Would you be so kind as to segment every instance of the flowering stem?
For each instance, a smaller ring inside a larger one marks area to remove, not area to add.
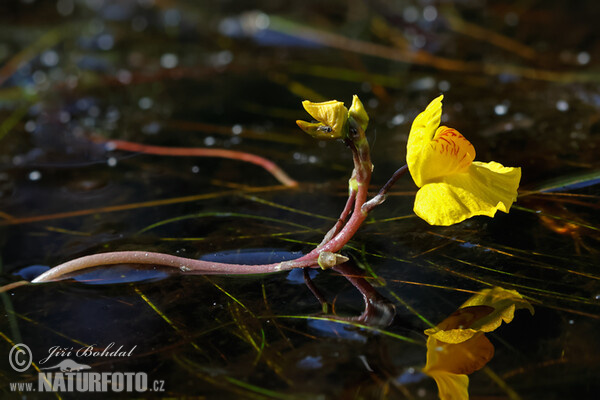
[[[400,177],[402,177],[408,170],[408,166],[404,165],[397,170],[388,181],[380,190],[377,195],[367,202],[361,208],[363,212],[368,213],[377,206],[383,203],[386,199],[387,193]]]
[[[175,268],[184,273],[209,274],[247,274],[268,273],[307,267],[315,267],[322,252],[338,253],[354,235],[359,228],[369,212],[375,206],[365,206],[376,203],[366,203],[371,175],[373,167],[370,158],[369,146],[363,129],[350,118],[350,138],[345,140],[353,154],[354,169],[350,182],[349,197],[338,221],[326,235],[322,243],[310,252],[296,259],[277,263],[253,265],[221,263],[186,258],[160,253],[141,251],[128,251],[103,253],[86,256],[72,260],[57,266],[37,277],[32,282],[37,283],[57,280],[75,272],[93,267],[122,264],[141,264],[158,265]],[[406,167],[401,167],[380,191],[376,197],[383,197],[396,180],[406,172]],[[127,145],[130,150],[134,149],[155,154],[162,154],[163,148],[152,146],[133,144],[139,147],[134,147]],[[169,149],[169,154],[173,155],[179,149]],[[187,154],[191,149],[181,149]],[[125,142],[115,141],[120,146]]]
[[[95,254],[78,258],[52,268],[34,279],[31,283],[47,282],[57,280],[78,271],[100,266],[123,264],[141,264],[158,265],[175,268],[184,273],[211,274],[251,274],[276,272],[291,269],[297,267],[309,267],[315,265],[317,259],[300,261],[288,266],[280,263],[253,265],[220,263],[179,257],[161,253],[141,251],[120,251]]]

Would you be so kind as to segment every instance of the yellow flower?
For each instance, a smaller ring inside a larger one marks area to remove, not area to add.
[[[439,96],[431,102],[425,110],[417,116],[412,125],[407,144],[407,163],[411,175],[419,189],[415,199],[414,210],[417,215],[432,225],[451,225],[476,215],[494,216],[497,210],[508,212],[512,204],[516,200],[521,174],[520,168],[505,167],[496,162],[482,163],[474,160],[476,152],[473,146],[463,135],[451,128],[440,126],[440,122],[443,96]]]
[[[441,400],[449,400],[468,399],[468,388],[469,380],[468,375],[482,368],[490,361],[494,354],[494,347],[484,334],[497,329],[503,322],[509,323],[513,320],[515,310],[525,308],[534,313],[533,307],[516,291],[495,287],[482,290],[463,303],[459,309],[435,327],[424,331],[428,335],[427,346],[427,360],[423,372],[435,379]]]
[[[348,110],[341,101],[333,100],[319,103],[315,103],[305,100],[302,104],[305,109],[318,123],[311,123],[299,120],[295,122],[305,132],[318,139],[335,139],[342,138],[344,125],[348,117]]]
[[[336,139],[344,139],[347,135],[347,129],[346,122],[351,116],[364,131],[367,126],[369,118],[358,96],[354,95],[352,104],[349,111],[341,101],[334,100],[318,103],[314,103],[307,100],[303,101],[303,107],[318,123],[311,123],[300,120],[296,121],[297,125],[305,132],[318,139],[323,139],[327,140]]]

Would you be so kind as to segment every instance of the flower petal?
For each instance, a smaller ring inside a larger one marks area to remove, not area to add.
[[[505,167],[498,163],[494,162],[487,163],[473,162],[467,172],[441,177],[440,181],[425,184],[417,193],[414,205],[414,210],[417,215],[432,225],[451,225],[476,215],[485,215],[493,217],[497,210],[508,212],[512,204],[516,200],[521,174],[520,168]]]
[[[339,138],[338,133],[334,132],[332,128],[322,123],[311,123],[297,119],[296,123],[304,132],[319,140],[331,140]]]
[[[490,332],[498,328],[502,322],[509,323],[513,320],[515,309],[527,308],[533,316],[534,310],[531,304],[522,297],[517,291],[506,289],[499,287],[494,288],[481,290],[480,292],[469,299],[461,306],[461,309],[470,309],[474,307],[492,307],[494,311],[478,319],[471,324],[469,328],[485,332]]]
[[[442,106],[443,95],[433,100],[414,120],[409,135],[407,145],[407,163],[410,173],[418,187],[423,186],[423,180],[421,177],[424,165],[423,151],[427,149],[440,123]]]
[[[354,120],[362,127],[363,131],[367,129],[369,118],[363,105],[357,95],[354,94],[352,104],[349,110],[349,115],[354,118]]]
[[[465,306],[464,305],[445,319],[435,327],[427,329],[424,333],[429,336],[432,336],[441,341],[447,343],[461,343],[472,337],[479,331],[471,328],[479,321],[495,311],[494,307],[482,304],[482,305]],[[481,296],[479,294],[475,296]]]
[[[306,111],[316,120],[332,128],[332,132],[338,137],[342,137],[342,129],[348,117],[348,110],[342,102],[336,100],[326,101],[328,102],[315,103],[305,100],[302,104]]]
[[[428,373],[436,382],[438,389],[439,398],[442,400],[468,400],[469,396],[468,391],[469,379],[467,375],[458,374],[453,374],[442,371],[433,371]]]
[[[422,372],[428,373],[432,371],[443,371],[455,374],[470,374],[475,371],[480,369],[487,364],[494,354],[494,347],[483,332],[479,332],[469,340],[456,344],[451,344],[440,341],[432,336],[429,337],[427,343],[427,362]]]

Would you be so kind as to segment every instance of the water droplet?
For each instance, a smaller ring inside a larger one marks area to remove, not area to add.
[[[189,267],[185,266],[180,266],[180,270],[183,272],[188,272],[192,270]]]
[[[41,179],[41,175],[42,176],[40,172],[36,170],[32,171],[31,171],[28,176],[29,180],[33,181],[37,181]]]

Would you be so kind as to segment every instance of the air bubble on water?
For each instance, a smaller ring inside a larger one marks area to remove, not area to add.
[[[57,12],[62,16],[67,16],[73,13],[74,9],[74,1],[72,0],[58,0],[56,7],[57,8]]]
[[[71,119],[71,115],[69,112],[65,111],[61,111],[59,114],[59,121],[62,123],[68,123]]]
[[[28,176],[29,180],[33,181],[37,181],[41,179],[41,175],[42,176],[40,172],[36,170],[32,171],[31,171]]]
[[[57,65],[59,61],[59,56],[57,52],[53,50],[48,50],[44,52],[43,52],[40,58],[41,63],[45,66],[48,67],[52,67]]]
[[[131,83],[132,79],[132,74],[129,70],[123,69],[121,69],[117,71],[116,76],[117,80],[121,83],[123,84],[127,84]]]
[[[154,121],[147,124],[142,127],[142,133],[150,135],[154,135],[159,133],[161,129],[161,124],[158,122]]]
[[[254,19],[254,24],[256,29],[259,30],[263,30],[268,28],[270,24],[270,19],[268,15],[262,12],[257,12]]]
[[[391,125],[395,126],[400,125],[405,122],[405,116],[402,114],[398,114],[394,116],[391,121],[390,120]]]
[[[31,133],[32,132],[36,129],[36,124],[34,121],[30,120],[26,122],[24,126],[25,130],[26,131]]]
[[[115,167],[117,164],[118,163],[116,158],[114,157],[109,157],[107,160],[107,165],[110,167]]]
[[[423,16],[425,20],[429,22],[433,22],[437,17],[438,13],[436,7],[431,5],[427,6],[423,9]]]
[[[168,69],[174,68],[178,65],[179,59],[178,61],[178,56],[172,53],[166,53],[161,56],[160,63],[162,67]]]
[[[147,97],[141,97],[138,102],[138,106],[142,109],[146,110],[151,108],[153,105],[153,101],[151,98]]]
[[[204,139],[204,145],[208,147],[215,145],[216,141],[215,137],[209,136]]]
[[[241,125],[239,124],[234,124],[232,128],[232,132],[234,135],[238,135],[242,133],[243,129]]]
[[[568,110],[569,109],[569,105],[567,101],[564,100],[560,100],[556,102],[556,108],[560,111],[564,112]]]
[[[196,174],[200,172],[200,168],[198,166],[194,165],[191,169],[192,173]]]
[[[215,67],[223,67],[229,64],[233,59],[233,53],[227,50],[223,50],[223,51],[218,52],[210,56],[210,63]]]
[[[179,25],[181,21],[181,14],[179,10],[175,9],[170,9],[165,11],[164,16],[164,22],[166,26],[174,27]]]
[[[577,56],[577,62],[581,65],[585,65],[589,63],[591,59],[590,54],[586,52],[579,52]]]
[[[97,40],[97,44],[100,49],[103,50],[107,51],[113,48],[114,44],[114,40],[113,36],[107,33],[100,35]]]
[[[507,112],[508,111],[508,107],[504,104],[499,104],[495,106],[494,109],[495,114],[500,115],[505,115]]]
[[[145,30],[148,25],[148,23],[147,19],[143,16],[136,16],[132,19],[131,24],[131,26],[134,31],[139,32]]]
[[[516,26],[519,22],[519,18],[518,14],[513,12],[510,12],[506,14],[504,19],[506,24],[510,26]]]
[[[404,8],[403,13],[402,15],[404,20],[407,22],[412,23],[417,21],[419,17],[419,12],[416,7],[412,6],[407,6],[409,7]]]
[[[438,89],[443,92],[445,92],[449,90],[451,86],[449,82],[444,80],[443,80],[438,83]]]
[[[41,71],[38,70],[33,73],[32,76],[33,81],[38,85],[40,85],[46,82],[47,76],[45,72]]]
[[[99,115],[100,117],[101,112],[100,108],[98,106],[94,105],[95,106],[90,107],[87,112],[90,117],[97,118]]]

